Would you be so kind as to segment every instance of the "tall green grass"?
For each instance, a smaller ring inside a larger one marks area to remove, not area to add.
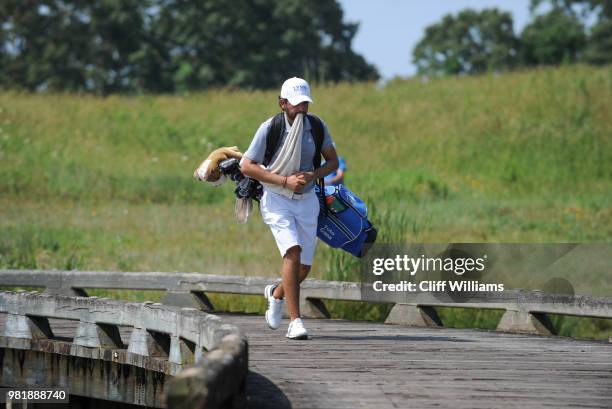
[[[345,84],[315,87],[312,111],[326,120],[339,151],[348,161],[347,185],[366,201],[382,242],[611,242],[612,229],[612,68],[570,66],[497,75],[426,80],[396,80],[383,87],[372,84]],[[215,188],[194,181],[190,175],[212,148],[235,145],[246,151],[257,125],[277,111],[276,92],[217,91],[176,96],[98,97],[66,94],[34,95],[6,92],[0,94],[0,266],[14,268],[71,268],[96,270],[193,271],[212,273],[277,276],[280,262],[276,246],[257,213],[245,226],[233,221],[233,195],[230,186]],[[319,245],[312,276],[337,280],[358,280],[358,262],[349,255]],[[339,316],[379,318],[385,311],[371,313],[338,303]],[[446,312],[446,322],[459,325],[477,320]],[[603,337],[610,327],[578,333]]]

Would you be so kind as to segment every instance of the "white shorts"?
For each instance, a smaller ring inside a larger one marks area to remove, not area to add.
[[[260,209],[263,220],[270,228],[283,258],[288,249],[297,245],[301,247],[301,254],[300,263],[306,265],[312,265],[316,243],[317,222],[320,208],[319,201],[314,190],[304,194],[303,198],[299,200],[291,199],[276,193],[265,191],[260,201]]]

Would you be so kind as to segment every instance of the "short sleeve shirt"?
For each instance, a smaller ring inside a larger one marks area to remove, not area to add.
[[[313,162],[316,149],[314,137],[312,133],[312,127],[309,120],[305,118],[303,129],[301,156],[299,171],[309,172],[314,169]],[[260,125],[248,149],[243,156],[257,163],[262,163],[265,156],[267,132],[273,118],[273,116]],[[321,120],[324,132],[324,136],[321,150],[323,150],[333,145],[333,141],[325,123]],[[285,117],[285,131],[281,138],[279,146],[282,146],[290,130],[290,126]],[[303,193],[310,191],[314,186],[314,182],[311,182],[303,188]],[[279,148],[274,154],[271,160],[273,163],[279,153]]]

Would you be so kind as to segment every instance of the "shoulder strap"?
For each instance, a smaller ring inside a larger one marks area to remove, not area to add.
[[[281,137],[285,130],[284,113],[281,112],[273,117],[267,132],[266,141],[266,147],[263,164],[265,167],[270,163],[276,151],[278,150]],[[321,152],[324,136],[323,124],[319,118],[311,114],[306,114],[312,128],[312,132],[315,142],[315,154],[313,158],[313,164],[315,168],[321,167]]]
[[[277,150],[278,150],[281,137],[285,130],[285,124],[284,113],[282,112],[274,116],[268,128],[266,138],[266,147],[263,164],[264,166],[268,166]],[[315,154],[313,160],[314,169],[321,167],[321,153],[324,136],[323,124],[319,118],[311,114],[307,114],[307,117],[311,124],[313,137],[315,141]],[[317,185],[319,186],[319,193],[325,201],[325,197],[324,182],[322,178],[317,181]],[[326,206],[324,206],[325,210],[326,212]]]
[[[282,112],[274,116],[268,128],[266,139],[266,148],[264,158],[263,165],[266,166],[271,162],[275,152],[278,150],[279,146],[278,146],[282,136],[285,130],[285,126],[284,113]]]
[[[322,146],[324,138],[324,131],[322,121],[316,116],[311,114],[307,114],[307,117],[311,124],[312,134],[315,141],[315,154],[313,158],[313,165],[315,169],[321,167],[321,154]],[[319,189],[319,195],[321,198],[323,205],[323,210],[326,215],[327,213],[327,206],[325,203],[325,190],[324,179],[320,178],[316,183]]]
[[[307,114],[307,117],[310,122],[312,129],[312,134],[315,141],[315,154],[313,158],[313,162],[314,168],[319,168],[321,165],[321,152],[324,136],[324,132],[323,125],[320,119],[314,115],[310,114]]]

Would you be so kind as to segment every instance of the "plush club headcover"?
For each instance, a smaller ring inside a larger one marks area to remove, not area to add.
[[[194,172],[194,177],[200,181],[204,181],[212,183],[215,186],[222,184],[225,180],[219,168],[219,164],[223,161],[230,158],[235,158],[239,160],[242,158],[242,153],[239,151],[237,145],[232,147],[224,147],[214,150],[200,165]]]

